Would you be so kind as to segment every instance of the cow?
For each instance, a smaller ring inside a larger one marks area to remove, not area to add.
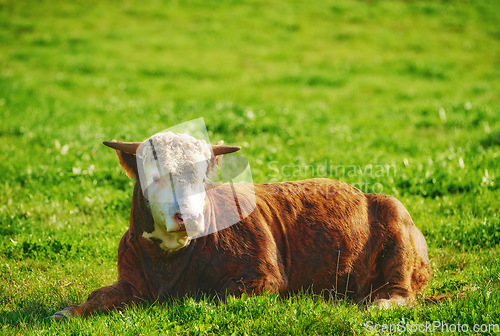
[[[83,304],[70,306],[54,314],[53,318],[84,316],[97,312],[104,312],[134,304],[203,295],[212,295],[224,299],[228,295],[272,293],[289,296],[304,290],[324,295],[349,298],[357,302],[389,306],[411,302],[428,281],[431,273],[425,238],[415,225],[403,204],[394,197],[381,194],[367,194],[346,183],[326,178],[265,184],[224,183],[210,189],[209,177],[217,167],[219,157],[241,149],[235,146],[211,145],[187,135],[169,132],[156,134],[143,142],[103,142],[107,146],[115,149],[121,166],[135,182],[132,198],[130,225],[121,240],[118,250],[118,280],[113,284],[94,291]],[[239,198],[239,210],[247,214],[232,223],[228,222],[229,204],[234,204],[235,191]],[[138,148],[142,148],[139,159]]]

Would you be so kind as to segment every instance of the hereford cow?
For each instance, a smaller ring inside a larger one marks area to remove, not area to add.
[[[394,197],[378,194],[365,194],[351,185],[330,179],[311,179],[302,181],[262,184],[223,184],[210,189],[207,178],[216,167],[217,156],[237,151],[239,147],[216,145],[211,146],[190,136],[168,132],[159,133],[142,143],[103,142],[115,149],[121,165],[130,177],[136,180],[133,193],[130,226],[120,242],[118,252],[118,282],[94,291],[83,304],[70,306],[54,314],[54,318],[81,316],[137,303],[204,294],[220,296],[271,292],[283,294],[292,294],[305,289],[318,293],[346,295],[358,302],[374,301],[382,305],[408,302],[429,281],[430,269],[425,238],[413,223],[405,207]],[[234,204],[234,192],[238,193],[238,212],[246,212],[247,216],[234,223],[228,223],[229,204]],[[140,156],[142,167],[139,172],[136,155],[139,146],[143,146]]]

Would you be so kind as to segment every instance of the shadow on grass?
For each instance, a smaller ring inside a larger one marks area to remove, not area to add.
[[[9,311],[4,311],[0,313],[0,325],[6,326],[17,327],[28,327],[34,325],[47,324],[51,322],[51,320],[46,318],[51,316],[54,312],[44,303],[36,299],[28,300],[19,303],[17,308],[13,310]]]

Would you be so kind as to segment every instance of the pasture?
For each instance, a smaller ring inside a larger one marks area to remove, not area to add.
[[[500,322],[500,24],[500,1],[460,1],[144,1],[140,3],[103,1],[0,1],[0,334],[55,334],[59,335],[218,334],[230,335],[277,334],[366,334],[379,325],[399,324],[408,330],[437,320],[440,332],[466,325],[470,333],[493,333]],[[209,298],[146,305],[84,319],[54,322],[45,318],[70,304],[82,303],[91,291],[116,281],[116,254],[120,238],[127,229],[133,184],[120,168],[114,151],[102,145],[102,140],[140,141],[165,128],[203,116],[213,143],[222,139],[228,144],[240,145],[251,166],[254,183],[328,177],[351,183],[366,192],[379,192],[396,196],[404,204],[427,240],[434,275],[414,306],[383,310],[372,309],[344,300],[329,300],[306,293],[285,299],[272,295],[232,298],[221,304]]]

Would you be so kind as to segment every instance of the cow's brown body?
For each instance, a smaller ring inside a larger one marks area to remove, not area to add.
[[[203,293],[214,294],[223,297],[228,294],[275,292],[286,294],[308,289],[318,293],[324,292],[341,297],[345,294],[358,302],[371,299],[399,301],[410,299],[429,280],[430,270],[425,240],[402,204],[391,196],[363,193],[350,185],[330,179],[313,179],[302,181],[255,185],[256,208],[247,218],[225,229],[194,240],[187,246],[175,252],[162,250],[157,244],[142,237],[143,233],[153,231],[153,219],[138,182],[134,190],[130,227],[121,240],[118,257],[119,280],[114,285],[94,291],[85,303],[67,308],[54,316],[87,315],[95,311],[103,311],[128,304],[165,299],[169,297],[195,296]],[[205,219],[208,225],[223,221],[227,205],[233,196],[229,187],[220,187],[208,191],[205,209]],[[245,185],[239,185],[240,193],[245,194]],[[121,156],[122,165],[127,164]]]

